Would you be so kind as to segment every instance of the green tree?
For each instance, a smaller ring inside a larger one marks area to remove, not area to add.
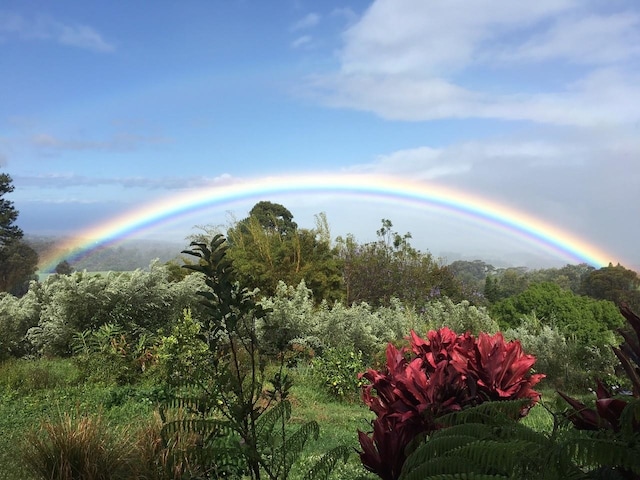
[[[297,225],[293,220],[293,214],[287,208],[282,205],[268,201],[260,201],[253,207],[249,213],[249,218],[255,218],[262,227],[266,230],[276,232],[283,235],[289,234],[293,232],[297,229]]]
[[[484,295],[490,303],[494,303],[525,291],[532,281],[526,267],[511,267],[504,269],[500,269],[488,275],[485,280],[485,290]]]
[[[523,318],[534,313],[542,324],[555,325],[565,334],[576,338],[584,344],[603,344],[603,338],[607,343],[615,339],[611,335],[612,331],[624,325],[623,318],[616,307],[612,302],[599,300],[577,295],[568,290],[564,290],[554,283],[541,283],[532,285],[523,292],[503,300],[492,306],[490,311],[492,316],[497,320],[502,328],[515,328],[519,326]]]
[[[8,292],[18,296],[24,295],[28,289],[28,281],[36,279],[34,275],[37,269],[38,255],[30,246],[23,241],[23,232],[15,223],[19,213],[12,202],[3,197],[14,190],[11,177],[3,172],[0,176],[0,291]]]
[[[402,235],[392,229],[393,225],[389,219],[382,219],[382,227],[377,231],[378,241],[360,245],[351,234],[345,238],[338,238],[339,255],[343,263],[343,272],[346,294],[346,301],[348,305],[364,302],[374,306],[387,305],[395,297],[406,303],[415,305],[424,303],[434,297],[447,296],[459,301],[461,294],[461,286],[448,267],[439,265],[429,253],[423,253],[412,247],[409,241],[411,237],[410,232]]]
[[[316,228],[310,229],[298,228],[289,211],[281,205],[268,202],[259,202],[251,211],[249,217],[237,222],[228,229],[227,235],[230,246],[228,256],[233,260],[239,280],[242,284],[252,288],[258,288],[263,296],[273,296],[280,281],[288,285],[298,285],[302,280],[312,290],[316,299],[338,300],[341,294],[341,284],[340,265],[332,247],[326,217],[322,214],[316,217]]]
[[[635,272],[626,268],[619,264],[615,266],[609,263],[609,266],[594,270],[584,277],[581,286],[581,293],[597,299],[609,300],[619,305],[625,303],[633,310],[640,311],[640,276]]]
[[[485,294],[485,288],[487,276],[495,271],[495,267],[480,260],[467,261],[461,260],[456,260],[447,266],[455,278],[461,285],[463,297],[471,302],[475,304],[481,304],[486,303]]]
[[[59,275],[68,275],[72,273],[74,269],[71,266],[67,260],[63,260],[62,262],[58,263],[55,268],[55,273]]]
[[[258,323],[268,313],[255,299],[255,295],[238,283],[232,260],[227,257],[228,246],[223,235],[215,235],[209,244],[194,242],[186,253],[197,258],[199,262],[185,267],[203,275],[207,289],[197,292],[208,313],[200,324],[192,324],[190,329],[198,338],[181,335],[172,335],[170,348],[164,353],[177,354],[181,360],[174,366],[187,369],[171,372],[174,378],[181,376],[188,387],[170,406],[191,412],[189,417],[170,420],[162,413],[164,422],[163,439],[166,445],[174,444],[175,438],[196,435],[203,440],[188,450],[194,450],[188,461],[178,463],[188,468],[195,467],[195,471],[181,471],[187,478],[221,478],[239,473],[243,478],[279,480],[288,478],[293,465],[300,457],[305,446],[310,438],[318,439],[319,425],[315,422],[306,422],[293,431],[291,424],[291,404],[288,398],[291,381],[282,362],[272,378],[268,377],[265,358],[258,336]],[[304,477],[327,478],[340,457],[346,461],[350,452],[347,447],[338,447],[321,458]],[[188,344],[196,345],[192,364],[185,348]],[[189,324],[191,318],[185,318],[185,327]]]
[[[575,265],[566,265],[560,268],[553,268],[536,270],[529,273],[531,283],[553,282],[557,284],[563,288],[568,289],[577,294],[581,293],[581,286],[583,281],[595,268],[585,263]]]

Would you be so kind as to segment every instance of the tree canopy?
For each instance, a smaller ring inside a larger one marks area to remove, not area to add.
[[[491,306],[491,314],[499,323],[502,328],[517,328],[525,317],[535,314],[542,324],[557,327],[565,334],[576,338],[581,342],[587,344],[601,345],[612,340],[611,331],[620,327],[625,323],[615,304],[609,301],[598,300],[584,296],[577,295],[552,283],[540,283],[531,285],[523,292],[505,299]]]
[[[424,253],[412,247],[409,241],[411,237],[410,232],[402,235],[392,229],[393,225],[389,219],[382,219],[382,227],[377,231],[378,241],[359,245],[353,236],[338,239],[339,253],[344,265],[343,270],[347,304],[366,302],[372,305],[387,305],[392,298],[398,298],[414,305],[422,304],[435,297],[446,296],[458,302],[461,298],[461,286],[447,266],[438,265],[430,253]]]
[[[328,223],[323,213],[316,216],[316,227],[311,229],[298,228],[290,211],[284,206],[270,202],[262,201],[254,206],[247,217],[237,222],[228,229],[229,257],[234,263],[239,281],[246,287],[260,289],[261,295],[270,296],[275,294],[279,282],[282,281],[289,285],[297,285],[302,279],[313,292],[316,298],[330,301],[339,299],[341,295],[341,278],[339,261],[331,245]]]
[[[15,208],[13,202],[4,198],[5,195],[14,191],[14,187],[12,183],[12,179],[8,174],[0,173],[0,247],[3,247],[12,242],[23,237],[23,231],[14,223],[17,219],[19,213]]]
[[[12,202],[3,197],[14,190],[11,177],[3,172],[0,176],[0,290],[17,295],[23,295],[27,291],[29,279],[31,280],[37,268],[38,260],[37,253],[23,241],[23,232],[15,223],[19,213]]]
[[[624,267],[619,264],[615,266],[609,263],[609,266],[594,270],[584,277],[581,284],[581,293],[597,299],[609,300],[619,305],[624,303],[629,305],[633,311],[640,311],[640,276],[635,272]]]

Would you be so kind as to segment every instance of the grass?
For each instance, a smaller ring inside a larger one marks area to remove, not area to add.
[[[88,480],[129,479],[135,460],[129,439],[123,441],[123,437],[127,437],[127,433],[106,423],[100,415],[82,415],[77,417],[65,412],[59,421],[45,423],[39,431],[31,431],[26,436],[26,447],[24,448],[23,459],[26,469],[40,479],[56,478],[67,479],[80,478]]]
[[[37,431],[44,422],[54,424],[64,419],[66,415],[73,415],[79,418],[89,416],[102,416],[107,425],[114,426],[122,426],[139,423],[140,419],[151,419],[153,414],[153,404],[149,401],[141,401],[141,397],[130,396],[121,401],[113,401],[114,393],[119,393],[117,388],[80,383],[80,375],[74,363],[68,359],[50,360],[13,360],[0,363],[0,480],[14,480],[30,478],[24,468],[20,453],[30,432]],[[93,425],[84,425],[87,429]]]
[[[109,444],[93,440],[92,434],[107,441],[108,434],[98,435],[99,432],[120,431],[121,443],[125,443],[125,431],[143,430],[153,424],[157,388],[151,385],[121,386],[108,386],[79,382],[79,374],[73,362],[68,360],[20,360],[0,363],[0,480],[23,480],[34,478],[25,468],[21,452],[25,447],[25,437],[34,440],[35,431],[40,437],[39,448],[51,457],[51,453],[65,448],[81,458],[84,452],[70,441],[74,439],[88,443],[93,452],[104,452]],[[371,413],[359,403],[340,403],[317,389],[307,375],[296,375],[290,398],[293,404],[292,423],[298,425],[313,419],[320,423],[320,435],[317,441],[310,441],[301,463],[295,470],[299,473],[309,467],[327,451],[338,445],[347,445],[355,449],[357,445],[357,429],[368,430]],[[348,464],[339,466],[339,478],[354,478],[364,473],[356,455],[352,455]],[[63,438],[70,439],[65,445]]]
[[[24,467],[24,459],[21,455],[25,445],[25,439],[37,432],[41,439],[48,436],[49,443],[40,443],[42,449],[51,449],[58,433],[66,431],[68,437],[95,434],[97,440],[87,441],[96,453],[114,446],[113,435],[124,445],[134,445],[131,436],[150,429],[158,420],[154,416],[155,402],[160,394],[159,387],[152,385],[140,385],[110,386],[80,383],[78,371],[71,360],[7,361],[0,366],[0,480],[26,480],[32,478]],[[294,384],[290,395],[293,427],[315,419],[320,425],[320,435],[317,441],[309,442],[301,461],[292,472],[293,478],[297,478],[326,452],[338,445],[346,445],[354,451],[346,465],[338,464],[333,478],[359,478],[368,474],[361,465],[355,452],[358,448],[357,430],[369,431],[373,414],[360,402],[347,403],[337,401],[317,387],[308,371],[292,371]],[[542,404],[533,408],[523,422],[538,431],[550,431],[553,426],[553,416]],[[553,391],[544,391],[543,402],[554,412],[566,407],[557,402],[557,397]],[[60,449],[74,446],[57,443]]]

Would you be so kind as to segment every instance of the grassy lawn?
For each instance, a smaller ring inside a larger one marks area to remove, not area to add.
[[[71,360],[46,360],[30,361],[22,360],[0,363],[0,480],[16,480],[29,478],[22,468],[21,449],[27,432],[37,429],[42,421],[56,421],[61,419],[65,413],[78,417],[85,415],[99,415],[114,429],[122,428],[137,429],[153,420],[155,407],[154,386],[103,386],[81,382],[78,371]],[[335,401],[316,385],[308,373],[293,371],[294,385],[291,392],[292,412],[291,424],[296,425],[315,419],[320,425],[320,435],[318,440],[309,443],[298,466],[294,470],[294,476],[310,466],[325,452],[338,445],[347,445],[355,450],[347,465],[339,464],[333,478],[351,479],[366,475],[355,452],[358,447],[357,430],[368,431],[373,414],[358,401],[351,403]],[[524,422],[538,431],[550,431],[553,425],[553,416],[542,405],[533,408]],[[543,394],[543,400],[554,412],[564,407],[557,404],[557,397],[552,391]]]
[[[99,414],[113,428],[139,428],[153,420],[155,408],[153,386],[120,387],[81,383],[76,369],[71,360],[49,360],[27,361],[9,361],[0,365],[0,480],[20,480],[30,478],[22,468],[21,447],[25,441],[25,434],[38,428],[42,421],[59,421],[66,413],[76,417]],[[342,403],[330,398],[316,387],[306,375],[295,375],[296,379],[291,393],[292,411],[291,424],[296,425],[315,419],[320,425],[320,435],[317,441],[310,441],[296,471],[310,466],[325,452],[339,444],[357,448],[357,429],[367,430],[372,414],[360,403]],[[353,478],[366,473],[354,452],[347,465],[339,465],[334,478]]]

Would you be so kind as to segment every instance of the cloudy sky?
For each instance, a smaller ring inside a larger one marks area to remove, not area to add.
[[[189,190],[279,175],[348,174],[384,174],[449,187],[534,216],[601,248],[630,268],[640,267],[640,4],[635,0],[538,0],[532,3],[507,0],[322,0],[250,0],[125,2],[4,0],[0,5],[0,170],[13,176],[15,190],[10,197],[20,212],[18,223],[27,234],[76,233],[143,205]],[[360,198],[334,198],[326,195],[268,198],[287,205],[301,226],[313,226],[313,215],[325,210],[334,236],[352,233],[361,241],[373,240],[381,218],[390,218],[399,232],[412,232],[414,245],[450,260],[458,258],[512,259],[517,264],[537,261],[561,265],[568,261],[497,228],[450,214]],[[183,240],[193,224],[221,224],[232,215],[244,217],[255,201],[227,205],[147,233]]]

